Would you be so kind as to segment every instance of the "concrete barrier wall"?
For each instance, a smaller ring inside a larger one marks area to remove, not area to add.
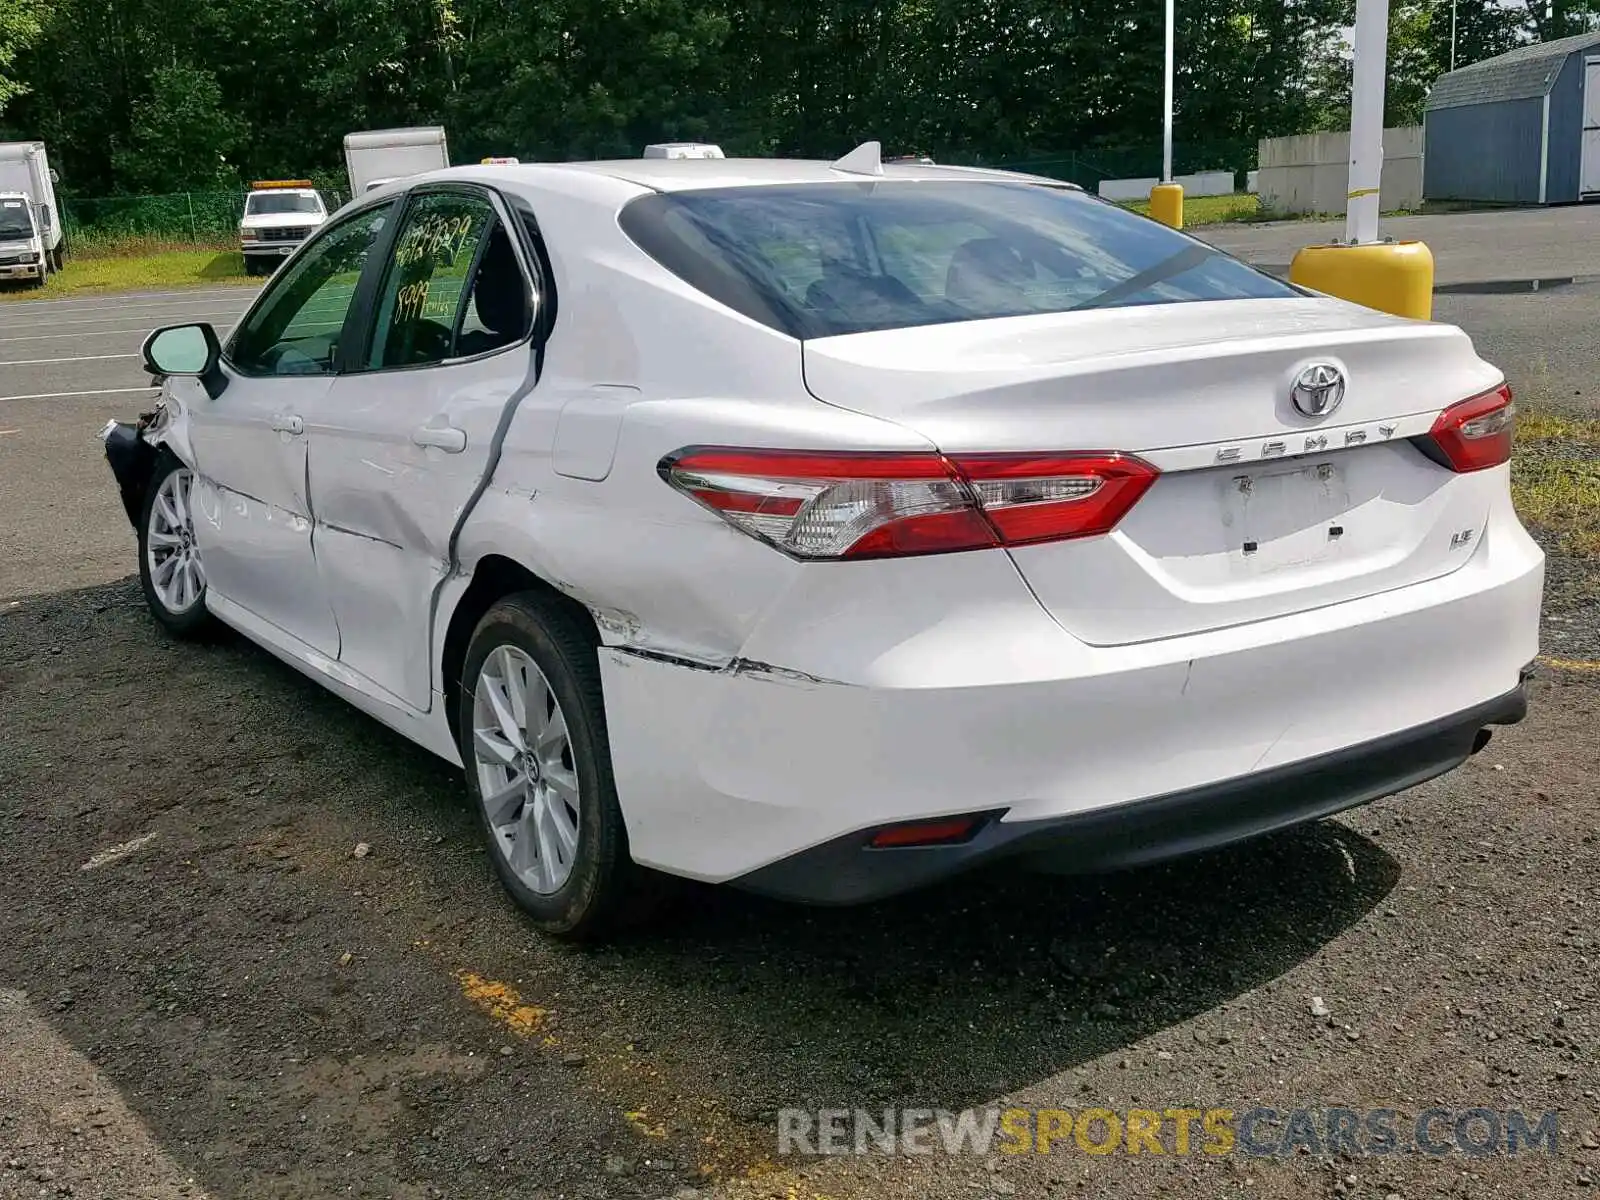
[[[1228,171],[1208,171],[1174,177],[1174,182],[1183,187],[1186,196],[1203,196],[1228,195],[1234,193],[1234,174]],[[1098,186],[1098,193],[1102,198],[1115,201],[1148,199],[1150,190],[1160,182],[1157,177],[1140,179],[1102,180]]]
[[[1339,131],[1260,140],[1257,185],[1262,211],[1291,215],[1344,215],[1348,189],[1349,133]],[[1424,143],[1422,126],[1388,128],[1384,132],[1384,158],[1380,186],[1380,200],[1383,211],[1420,208],[1422,198]]]

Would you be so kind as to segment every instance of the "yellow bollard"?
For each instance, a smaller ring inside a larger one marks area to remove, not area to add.
[[[1183,187],[1175,183],[1158,184],[1151,189],[1149,203],[1149,214],[1152,218],[1174,229],[1181,229],[1183,225]]]
[[[1356,245],[1331,244],[1303,247],[1291,263],[1289,278],[1292,283],[1378,310],[1420,320],[1431,320],[1434,268],[1433,257],[1424,242],[1375,242]]]

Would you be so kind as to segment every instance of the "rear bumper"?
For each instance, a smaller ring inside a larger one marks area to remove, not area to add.
[[[868,845],[872,830],[848,835],[788,857],[735,880],[736,886],[778,898],[818,904],[852,904],[900,893],[999,859],[1038,854],[1054,869],[1089,871],[1133,867],[1215,848],[1335,814],[1409,788],[1457,767],[1479,747],[1479,735],[1487,726],[1519,723],[1527,712],[1525,682],[1511,692],[1449,717],[1326,755],[1246,776],[1135,802],[1049,820],[1006,822],[992,818],[960,845],[875,850]]]
[[[815,898],[878,895],[936,877],[960,855],[929,854],[930,869],[877,886],[860,877],[865,862],[895,874],[884,851],[856,859],[866,834],[887,825],[956,815],[997,814],[972,856],[1047,829],[1097,830],[1133,821],[1131,838],[1162,844],[1155,857],[1216,844],[1339,810],[1436,775],[1463,759],[1479,727],[1512,718],[1522,669],[1537,656],[1544,559],[1505,502],[1462,568],[1430,582],[1260,622],[1121,647],[1089,647],[1063,631],[1031,596],[1002,552],[883,561],[867,598],[846,570],[809,569],[766,611],[739,658],[719,668],[617,647],[602,647],[600,661],[615,781],[634,859],[670,873]],[[1208,831],[1166,808],[1242,792]],[[1132,848],[1108,856],[1103,846],[1085,851],[1091,861],[1140,862]],[[838,868],[844,881],[798,879]],[[1282,778],[1295,778],[1296,795],[1282,795]]]

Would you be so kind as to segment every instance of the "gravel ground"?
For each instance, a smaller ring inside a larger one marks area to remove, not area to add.
[[[237,638],[184,646],[159,633],[130,578],[133,543],[90,437],[106,414],[137,409],[137,366],[83,356],[127,353],[137,341],[97,302],[72,309],[71,367],[32,362],[43,333],[0,321],[0,504],[0,770],[0,1197],[243,1197],[714,1197],[1364,1197],[1593,1195],[1600,1186],[1600,1007],[1595,771],[1600,753],[1600,573],[1586,560],[1551,559],[1545,649],[1531,716],[1454,774],[1338,820],[1196,860],[1094,880],[994,873],[865,910],[807,911],[708,889],[688,889],[625,943],[580,951],[536,937],[498,892],[452,771]],[[1500,1157],[1291,1158],[1051,1155],[824,1161],[776,1157],[774,1113],[789,1106],[983,1106],[996,1103],[1068,1107],[1487,1107],[1559,1114],[1558,1153]],[[132,298],[172,321],[174,297]],[[1576,322],[1585,310],[1576,294],[1550,309]]]
[[[627,943],[600,950],[569,950],[535,937],[498,894],[449,770],[239,639],[184,646],[160,634],[126,581],[20,603],[0,619],[0,977],[108,1080],[169,1156],[216,1196],[667,1196],[687,1186],[787,1195],[796,1162],[745,1186],[731,1182],[772,1159],[775,1109],[831,1105],[1039,1103],[1450,1105],[1558,1110],[1569,1140],[1556,1158],[1414,1160],[1348,1167],[1382,1194],[1559,1195],[1600,1159],[1575,1140],[1600,1122],[1594,1070],[1600,1043],[1594,920],[1600,885],[1593,807],[1600,673],[1553,670],[1536,685],[1533,717],[1455,774],[1341,820],[1195,861],[1096,881],[993,874],[871,909],[817,912],[697,889]],[[1318,1162],[1087,1159],[1009,1161],[996,1178],[1024,1194],[1191,1194],[1332,1195],[1336,1176]],[[990,1180],[982,1162],[941,1160],[812,1168],[800,1194],[958,1196]],[[0,1168],[0,1195],[31,1195],[36,1148]],[[1308,997],[1324,997],[1336,1024],[1311,1017]]]

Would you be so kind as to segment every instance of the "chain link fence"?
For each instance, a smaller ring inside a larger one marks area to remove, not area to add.
[[[126,242],[189,244],[205,246],[236,241],[247,191],[182,192],[156,195],[131,195],[91,198],[60,197],[62,224],[69,241],[82,245],[111,244]],[[324,188],[321,193],[331,212],[346,200],[343,194]]]
[[[63,227],[69,239],[76,242],[109,242],[127,239],[185,241],[200,244],[235,237],[241,217],[246,192],[190,192],[156,195],[91,198],[61,198]]]

